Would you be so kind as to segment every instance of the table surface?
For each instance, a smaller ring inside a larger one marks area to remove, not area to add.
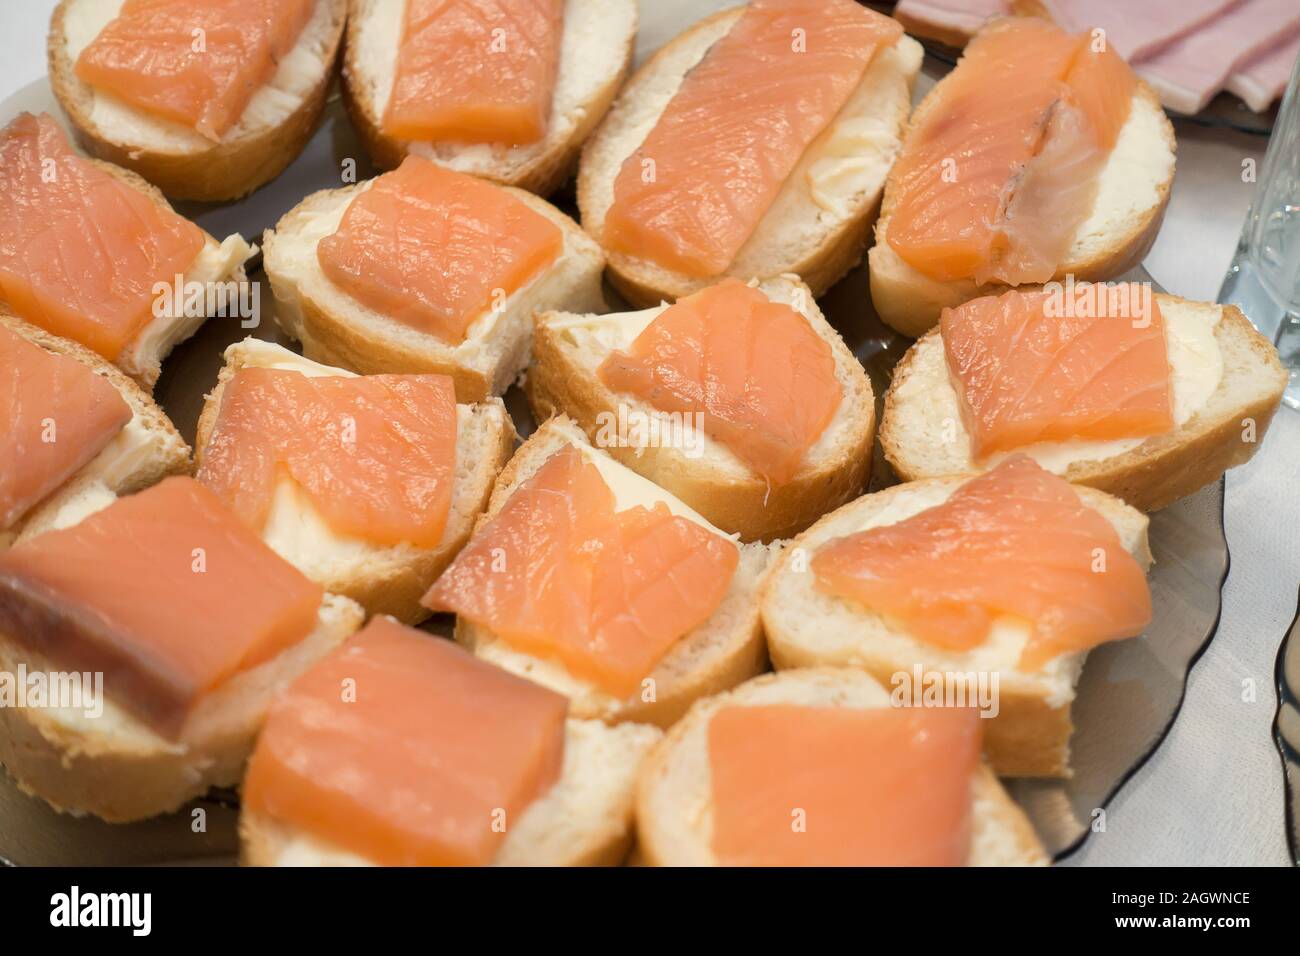
[[[1232,566],[1223,590],[1222,622],[1216,637],[1189,677],[1184,707],[1163,746],[1109,804],[1105,832],[1095,833],[1065,865],[1286,865],[1289,861],[1284,832],[1283,777],[1271,730],[1276,710],[1274,671],[1279,641],[1295,615],[1300,577],[1300,413],[1282,408],[1254,460],[1228,474],[1225,521]],[[1178,125],[1178,171],[1162,231],[1145,264],[1153,277],[1171,293],[1195,299],[1213,300],[1231,260],[1253,187],[1242,179],[1243,160],[1261,160],[1266,141],[1257,136],[1182,124]],[[0,100],[45,75],[45,31],[56,0],[20,0],[0,9]],[[736,0],[643,1],[638,60],[678,31],[683,5],[699,18]]]

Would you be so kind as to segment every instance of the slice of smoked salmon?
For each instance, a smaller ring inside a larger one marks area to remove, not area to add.
[[[604,242],[608,247],[699,278],[724,273],[762,219],[812,141],[826,128],[859,84],[872,58],[903,35],[898,22],[847,0],[752,0],[732,27],[689,72],[641,146],[625,160],[615,181],[613,201],[604,220]]]
[[[682,299],[655,318],[625,352],[614,350],[599,367],[598,375],[611,389],[637,396],[664,413],[703,413],[704,430],[771,483],[781,485],[795,476],[808,451],[832,420],[843,396],[830,346],[796,310],[735,279],[725,279],[719,284]]]
[[[186,126],[217,142],[240,118],[256,92],[273,78],[281,60],[292,50],[312,14],[315,0],[125,0],[119,13],[82,52],[75,65],[76,76],[89,85],[143,111]]]
[[[325,276],[369,309],[457,346],[473,321],[553,263],[563,250],[563,234],[558,226],[504,189],[471,176],[448,170],[422,158],[409,155],[398,169],[379,177],[349,204],[338,230],[318,243],[318,259]]]
[[[1105,440],[1155,435],[1173,429],[1171,374],[1161,312],[1146,287],[1133,283],[1113,286],[1080,284],[1056,291],[1018,292],[978,298],[941,313],[941,327],[947,364],[976,459],[1039,442],[1085,439]]]
[[[489,863],[532,802],[554,785],[562,770],[567,699],[479,660],[454,644],[378,617],[289,686],[273,706],[252,757],[242,791],[244,809],[295,828],[381,865],[480,865]],[[354,696],[346,699],[340,688],[355,687]]]
[[[1099,173],[1129,112],[1135,80],[1127,65],[1113,52],[1094,53],[1091,36],[1070,36],[1045,20],[1006,18],[993,22],[971,41],[958,65],[915,116],[896,166],[887,241],[903,260],[927,276],[944,281],[968,278],[1012,284],[1047,281],[1054,275],[1095,198]]]
[[[1137,635],[1151,622],[1151,595],[1141,567],[1123,546],[1113,526],[1098,512],[1083,504],[1071,485],[1023,456],[1015,456],[961,486],[946,502],[897,523],[865,530],[830,542],[816,552],[811,563],[819,589],[899,620],[915,638],[946,650],[967,651],[983,643],[995,618],[1005,615],[1024,620],[1031,629],[1019,663],[1030,672],[1062,654],[1084,651],[1105,642]]]
[[[559,62],[565,0],[407,0],[394,82],[382,124],[389,135],[411,140],[472,142],[517,145],[537,142],[546,134]]]
[[[652,508],[638,506],[615,513],[615,497],[596,468],[574,446],[566,446],[516,489],[498,515],[479,530],[423,600],[434,611],[452,611],[486,627],[512,647],[536,657],[558,659],[569,673],[620,697],[632,694],[674,644],[712,614],[729,588],[740,556],[735,543],[667,510],[661,503]]]
[[[974,775],[980,762],[981,720],[974,708],[857,708],[774,705],[724,707],[711,718],[707,731],[713,807],[712,848],[720,866],[956,866],[966,864],[970,846]]]
[[[1073,245],[1074,235],[1093,208],[1103,168],[1129,114],[1136,81],[1127,64],[1114,52],[1084,36],[1067,73],[1064,92],[1051,111],[1040,149],[1014,184],[1001,221],[999,255],[973,272],[979,283],[991,278],[1008,283],[1042,281],[1055,275]]]
[[[132,418],[132,410],[112,384],[73,358],[48,351],[0,324],[0,416],[7,425],[0,435],[0,531],[12,527],[30,508],[47,497],[98,455]]]
[[[1107,151],[1113,148],[1130,113],[1136,80],[1132,70],[1112,47],[1095,41],[1090,37],[1084,44],[1076,57],[1066,78],[1071,97],[1087,118],[1090,132],[1099,146]]]
[[[1061,95],[1061,82],[1075,53],[1076,42],[1046,21],[1034,20],[996,22],[972,39],[958,64],[915,117],[894,170],[896,193],[887,236],[890,245],[905,261],[932,278],[947,280],[966,278],[992,259],[1010,186],[1038,151],[1050,111]]]
[[[333,530],[381,545],[411,544],[430,548],[441,541],[450,503],[456,462],[457,411],[451,378],[442,375],[308,376],[295,371],[247,367],[240,369],[224,386],[219,414],[196,475],[254,529],[263,529],[282,472],[299,485]]]
[[[180,736],[187,714],[198,699],[238,673],[262,663],[302,640],[314,629],[323,591],[282,559],[236,519],[211,492],[189,477],[171,477],[147,490],[121,499],[66,529],[45,532],[0,553],[0,631],[66,669],[103,672],[107,696],[170,738]]]
[[[1069,253],[1078,226],[1086,220],[1095,200],[1100,175],[1108,154],[1095,146],[1083,113],[1063,97],[1050,110],[1040,148],[1012,185],[993,235],[992,259],[977,266],[971,276],[977,283],[998,282],[1010,285],[1045,282],[1053,278]]]
[[[60,127],[47,115],[21,114],[0,133],[0,295],[17,315],[49,331],[80,342],[111,361],[152,317],[156,282],[171,282],[189,269],[206,242],[202,230],[72,151]]]

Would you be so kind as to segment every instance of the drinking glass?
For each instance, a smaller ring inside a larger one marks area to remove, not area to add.
[[[1234,260],[1220,291],[1219,302],[1237,304],[1264,334],[1275,342],[1292,379],[1283,400],[1291,407],[1300,409],[1300,91],[1300,58],[1296,61],[1278,113]]]

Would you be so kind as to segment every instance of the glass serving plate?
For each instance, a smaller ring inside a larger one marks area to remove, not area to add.
[[[1291,860],[1300,867],[1300,603],[1298,603],[1296,616],[1280,648],[1276,668],[1277,688],[1279,707],[1274,727],[1276,743],[1281,756],[1286,786],[1286,830]]]
[[[1059,859],[1078,847],[1092,830],[1103,828],[1105,805],[1160,744],[1180,709],[1188,671],[1213,637],[1220,610],[1220,591],[1229,563],[1223,528],[1223,481],[1152,516],[1150,539],[1155,561],[1150,577],[1155,613],[1153,627],[1140,638],[1103,646],[1087,658],[1074,707],[1073,776],[1067,780],[1009,780],[1008,790],[1025,809],[1049,852]],[[216,792],[172,815],[126,826],[57,814],[40,801],[22,794],[7,775],[0,774],[0,860],[20,865],[232,863],[237,852],[237,795]],[[310,144],[284,174],[246,199],[226,205],[180,203],[177,208],[217,237],[237,231],[253,242],[308,193],[344,185],[343,171],[354,166],[357,181],[373,174],[336,95]],[[250,334],[293,347],[272,320],[273,300],[257,259],[248,268],[260,288],[261,321],[257,329],[242,329],[236,319],[214,319],[166,360],[154,394],[191,444],[205,395],[215,385],[225,346]],[[823,310],[871,375],[879,411],[893,368],[911,342],[882,324],[872,308],[864,265],[848,275],[820,299]],[[23,109],[61,115],[45,81],[32,85],[2,106],[5,118]],[[522,436],[535,427],[518,388],[507,393],[506,403]],[[877,443],[870,490],[895,482]],[[947,69],[942,61],[928,58],[918,97]],[[444,636],[450,633],[450,618],[434,618],[425,629]],[[576,217],[572,192],[562,192],[552,200]],[[611,291],[611,309],[620,307]]]

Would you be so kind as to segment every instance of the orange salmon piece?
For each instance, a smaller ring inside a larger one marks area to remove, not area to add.
[[[1097,51],[1089,38],[1082,45],[1066,77],[1074,102],[1087,118],[1090,129],[1098,146],[1107,151],[1113,148],[1131,112],[1133,96],[1137,81],[1133,71],[1120,55],[1109,44]]]
[[[564,17],[564,0],[407,0],[394,84],[383,119],[386,134],[417,141],[449,141],[519,145],[537,142],[546,135],[558,69]]]
[[[206,242],[202,230],[104,170],[74,153],[60,127],[48,116],[23,113],[0,132],[0,295],[16,315],[53,333],[77,341],[112,362],[152,317],[156,282],[171,282],[189,269]]]
[[[562,769],[567,699],[479,660],[452,643],[379,616],[288,687],[273,705],[252,757],[241,795],[246,810],[285,823],[376,863],[391,866],[483,865],[491,862],[508,833],[535,800],[555,784]],[[354,680],[355,699],[345,701],[339,689]],[[504,814],[505,830],[493,825]]]
[[[282,59],[291,51],[312,15],[315,0],[125,0],[119,13],[82,52],[75,65],[76,75],[89,85],[147,113],[191,128],[207,138],[217,142],[237,123],[257,91],[273,78]]]
[[[96,457],[134,416],[131,409],[111,383],[74,358],[50,352],[0,324],[0,366],[5,370],[0,379],[0,416],[7,424],[0,436],[0,530],[10,528],[34,506],[55,491]]]
[[[244,367],[226,383],[215,427],[196,475],[244,521],[259,532],[264,526],[282,472],[297,483],[334,531],[378,544],[432,547],[441,541],[450,504],[456,462],[457,412],[452,380],[443,375],[307,376],[294,371]]]
[[[1052,108],[1040,149],[1013,184],[1000,222],[997,252],[992,261],[976,268],[973,275],[978,283],[993,280],[1010,284],[1046,281],[1056,275],[1060,264],[1066,259],[1079,226],[1086,221],[1095,203],[1101,176],[1119,132],[1127,120],[1136,81],[1129,67],[1114,52],[1093,53],[1090,38],[1082,37],[1077,44],[1076,53],[1061,96]]]
[[[931,278],[946,280],[967,278],[993,258],[999,246],[999,225],[1012,184],[1039,150],[1051,110],[1059,96],[1078,42],[1044,20],[998,20],[971,40],[959,62],[932,100],[917,112],[895,167],[896,195],[887,235],[890,246],[909,264]]]
[[[566,446],[516,489],[499,514],[478,531],[424,598],[424,605],[436,611],[452,611],[488,628],[514,648],[537,657],[557,659],[569,673],[620,697],[631,695],[677,641],[712,615],[728,590],[740,556],[736,544],[670,512],[662,503],[615,512],[615,497],[598,471],[574,446]]]
[[[324,591],[283,560],[229,512],[212,493],[191,478],[174,476],[140,493],[123,498],[66,529],[45,532],[0,553],[0,630],[67,670],[104,671],[104,685],[116,701],[171,739],[179,737],[189,712],[197,700],[237,674],[261,664],[302,640],[314,629]]]
[[[409,155],[397,170],[380,176],[350,203],[337,231],[318,242],[318,262],[328,278],[367,308],[454,345],[463,341],[469,326],[501,296],[510,295],[558,259],[564,244],[561,228],[503,189],[471,176],[450,171],[424,159]]]
[[[708,723],[708,745],[713,805],[713,852],[722,866],[960,866],[966,863],[970,847],[974,775],[980,762],[981,730],[979,714],[972,708],[859,708],[773,705],[722,707]]]
[[[614,183],[614,197],[603,224],[606,246],[697,278],[724,273],[763,218],[806,150],[846,103],[875,55],[902,37],[902,27],[896,21],[847,0],[752,0],[728,33],[717,41],[685,78],[644,142],[623,164]]]
[[[723,444],[770,483],[788,483],[798,471],[808,451],[832,420],[843,396],[830,346],[797,311],[732,278],[682,299],[655,318],[626,351],[611,352],[597,372],[609,388],[639,397],[662,412],[703,415],[704,431]]]
[[[1035,443],[1079,439],[1109,440],[1162,434],[1174,428],[1171,376],[1163,320],[1156,301],[1139,284],[1075,286],[1071,302],[1049,292],[1018,292],[978,298],[941,314],[941,328],[949,376],[960,398],[962,415],[976,459]]]
[[[1083,504],[1071,485],[1023,456],[1015,456],[961,486],[947,501],[904,520],[835,539],[819,549],[811,563],[818,589],[898,620],[918,639],[949,651],[966,651],[983,644],[996,617],[1007,615],[1025,620],[1032,631],[1020,657],[1020,667],[1033,672],[1052,659],[1141,633],[1151,621],[1151,595],[1142,569],[1123,546],[1114,527],[1098,512]]]
[[[1095,200],[1099,175],[1130,110],[1135,81],[1129,67],[1113,51],[1093,52],[1091,36],[1070,36],[1045,20],[1008,18],[995,21],[971,41],[957,67],[915,117],[894,171],[896,186],[886,241],[907,263],[925,275],[943,281],[972,278],[977,282],[1040,283],[1052,279]]]

